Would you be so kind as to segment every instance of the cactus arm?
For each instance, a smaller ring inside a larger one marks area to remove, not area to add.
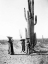
[[[35,24],[34,25],[38,24],[37,23],[37,16],[35,16]]]
[[[24,15],[27,22],[26,11],[24,7],[24,9]]]
[[[27,17],[29,21],[30,16],[29,15],[29,11],[27,11],[27,15],[29,17]]]

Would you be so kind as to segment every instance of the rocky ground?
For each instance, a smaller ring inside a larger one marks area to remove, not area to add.
[[[8,45],[4,45],[0,44],[0,64],[48,64],[47,60],[48,62],[48,56],[46,55],[38,55],[34,54],[28,55],[12,55],[8,54]]]

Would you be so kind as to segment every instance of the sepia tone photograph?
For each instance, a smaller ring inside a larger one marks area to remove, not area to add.
[[[48,0],[0,0],[0,64],[48,64]]]

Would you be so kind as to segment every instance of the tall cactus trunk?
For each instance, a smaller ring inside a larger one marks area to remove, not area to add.
[[[27,16],[28,16],[27,18],[25,13],[25,18],[27,21],[27,26],[28,24],[27,29],[27,38],[30,38],[30,43],[29,41],[30,45],[30,49],[32,50],[33,49],[35,45],[34,46],[35,42],[34,40],[36,40],[35,37],[36,37],[34,31],[34,26],[36,25],[37,21],[37,16],[35,16],[35,24],[34,21],[34,0],[28,0],[28,7]]]
[[[31,1],[31,0],[30,1],[28,0],[29,11],[30,13],[30,17],[28,22],[30,22],[30,31],[29,29],[30,33],[30,43],[32,49],[33,46],[33,42],[34,30],[34,0]]]
[[[33,47],[33,42],[34,30],[34,23],[33,25],[34,21],[33,23],[34,20],[31,20],[30,29],[30,42],[32,46],[30,47]]]
[[[30,39],[31,50],[32,48],[33,50],[34,44],[36,42],[32,41],[35,39],[36,40],[34,37],[34,33],[35,35],[34,30],[34,26],[36,25],[37,21],[37,16],[35,16],[35,24],[34,21],[34,0],[28,0],[28,8],[30,15],[28,18],[30,19],[28,20],[29,26],[28,24],[29,28],[28,27],[29,31],[30,35],[29,33]]]

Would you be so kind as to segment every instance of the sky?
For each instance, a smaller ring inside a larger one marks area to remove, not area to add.
[[[20,39],[20,33],[22,36],[22,38],[25,38],[25,28],[27,27],[27,23],[25,18],[24,15],[24,8],[26,8],[26,13],[28,9],[28,4],[27,0],[0,0],[0,39],[7,39],[7,36],[12,36],[14,40],[15,39]],[[35,4],[34,2],[34,12],[36,16],[37,14],[37,23],[35,27],[35,31],[37,35],[37,38],[42,38],[42,34],[44,38],[48,38],[48,0],[34,0]]]

